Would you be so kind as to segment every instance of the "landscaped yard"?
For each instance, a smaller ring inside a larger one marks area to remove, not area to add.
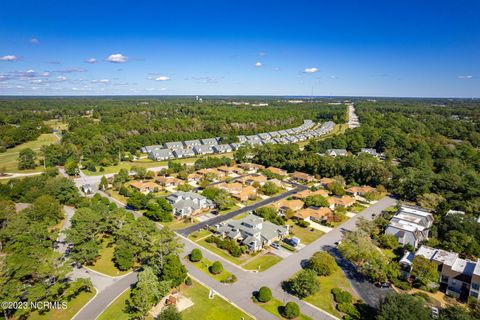
[[[181,312],[184,320],[194,319],[223,320],[226,319],[236,319],[253,320],[250,316],[226,301],[220,297],[216,295],[213,299],[209,299],[209,289],[203,286],[194,280],[193,283],[190,287],[183,285],[180,291],[194,303],[194,305]],[[118,318],[110,318],[114,320]]]
[[[128,320],[129,318],[128,314],[124,312],[125,306],[130,294],[131,289],[128,289],[113,301],[104,311],[100,315],[97,319],[100,320],[108,320],[112,319],[119,320]]]
[[[162,225],[168,227],[172,230],[176,230],[185,228],[196,224],[199,221],[194,220],[194,222],[187,222],[181,219],[180,220],[173,218],[174,219],[170,222],[158,222]]]
[[[191,263],[198,269],[211,277],[216,280],[220,282],[224,282],[231,278],[232,276],[233,275],[229,272],[225,270],[218,274],[214,274],[210,272],[210,266],[214,263],[206,258],[202,258],[202,260],[198,262],[189,262]]]
[[[278,256],[270,253],[266,253],[266,254],[256,256],[241,267],[247,270],[256,270],[260,272],[267,270],[269,268],[282,260],[283,259]]]
[[[269,302],[263,303],[257,303],[258,305],[267,311],[274,315],[280,319],[285,319],[280,315],[279,308],[284,306],[286,304],[284,304],[280,301],[274,298],[272,298]],[[300,316],[295,319],[299,320],[311,320],[311,318],[302,314]]]
[[[349,282],[346,278],[342,271],[339,269],[331,275],[326,277],[318,277],[320,281],[320,290],[313,295],[306,298],[304,300],[340,318],[340,313],[335,308],[335,303],[333,297],[331,293],[331,289],[337,287],[350,292],[354,298],[354,300],[357,299],[356,295]]]
[[[36,311],[32,313],[29,317],[29,319],[36,320],[46,320],[50,319],[63,320],[67,320],[72,319],[75,314],[91,299],[95,296],[95,291],[94,289],[90,292],[82,292],[77,296],[73,299],[67,303],[67,309],[54,309],[44,314],[40,314]]]
[[[349,209],[349,211],[354,213],[358,213],[362,211],[367,207],[363,205],[358,203],[356,203],[352,205]]]
[[[321,231],[313,228],[312,227],[308,227],[304,228],[297,225],[291,220],[290,219],[287,223],[290,227],[290,235],[294,237],[296,237],[300,239],[302,244],[308,244],[314,241],[323,235],[325,233]]]
[[[20,151],[27,148],[30,148],[36,152],[44,145],[55,143],[59,139],[53,134],[41,134],[37,140],[27,142],[17,146],[13,148],[7,149],[7,151],[3,153],[0,153],[0,171],[12,173],[13,172],[28,173],[32,172],[43,171],[43,165],[39,165],[36,169],[23,170],[19,170],[17,161]]]
[[[210,231],[203,229],[192,233],[188,236],[188,240],[189,239],[196,242],[197,241],[211,235],[212,234]]]
[[[205,241],[207,239],[203,239],[198,241],[196,243],[220,256],[225,259],[226,259],[231,262],[238,265],[246,261],[250,256],[245,254],[237,258],[232,256],[227,252],[226,251],[219,248],[213,243],[209,243]]]
[[[105,240],[102,244],[102,248],[100,251],[100,258],[96,261],[94,265],[87,267],[93,270],[110,276],[120,276],[125,274],[130,271],[122,271],[117,268],[112,260],[114,253],[114,245],[109,245],[109,241]]]

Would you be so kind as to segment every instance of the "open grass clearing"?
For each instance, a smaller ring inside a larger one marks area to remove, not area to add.
[[[100,320],[109,320],[113,319],[118,320],[126,320],[130,319],[129,315],[125,311],[126,303],[130,295],[131,289],[128,289],[120,295],[103,311],[97,319]]]
[[[240,265],[251,257],[250,255],[244,254],[242,256],[238,257],[234,257],[232,256],[226,251],[217,247],[214,243],[210,243],[206,242],[206,239],[202,239],[196,242],[199,246],[200,245],[210,251],[231,262],[235,264]]]
[[[318,277],[320,284],[320,290],[313,295],[306,298],[304,300],[316,306],[321,309],[326,311],[338,317],[341,317],[340,313],[335,307],[335,302],[331,293],[332,288],[340,288],[349,292],[352,294],[354,300],[358,299],[353,289],[341,269],[339,269],[329,276],[323,277]]]
[[[263,303],[257,302],[257,306],[258,305],[265,310],[274,315],[280,319],[286,319],[281,316],[279,309],[285,305],[280,301],[274,298],[272,298],[269,302]],[[299,320],[311,320],[311,318],[305,315],[301,314],[300,315],[300,316],[294,319]]]
[[[266,253],[266,254],[256,256],[244,264],[242,267],[243,268],[247,270],[257,270],[258,272],[262,272],[266,270],[282,260],[282,258],[274,254],[270,253]]]
[[[34,172],[43,171],[43,166],[40,165],[41,161],[38,161],[39,155],[37,155],[37,163],[39,164],[35,169],[21,170],[18,169],[18,161],[19,152],[24,149],[29,148],[37,152],[44,145],[48,145],[57,142],[58,140],[57,136],[53,134],[41,134],[36,140],[23,143],[7,150],[6,152],[0,153],[0,171],[4,172],[15,173],[15,172],[22,173],[29,173]]]
[[[201,258],[203,259],[198,262],[189,262],[193,265],[198,269],[212,278],[220,282],[224,282],[232,276],[232,273],[231,273],[224,269],[221,273],[217,274],[210,272],[210,267],[212,266],[213,262],[205,258]]]
[[[70,301],[67,302],[67,309],[53,309],[45,313],[41,314],[37,311],[32,312],[29,317],[29,319],[36,320],[48,320],[52,319],[59,320],[68,320],[72,319],[75,314],[95,296],[95,289],[91,289],[93,290],[90,292],[83,291]]]
[[[127,274],[131,270],[123,271],[119,270],[115,265],[113,261],[115,246],[108,240],[104,240],[102,243],[102,248],[100,251],[100,256],[95,262],[92,266],[88,266],[88,268],[100,273],[105,274],[112,277],[121,276]]]

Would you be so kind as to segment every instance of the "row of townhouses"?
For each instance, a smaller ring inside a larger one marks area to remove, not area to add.
[[[311,120],[304,120],[304,123],[299,127],[283,130],[270,132],[247,136],[240,135],[238,138],[239,143],[222,144],[219,137],[213,138],[172,142],[168,142],[162,145],[154,145],[141,148],[141,152],[148,154],[150,159],[158,161],[190,157],[198,155],[204,155],[216,153],[227,153],[236,150],[240,145],[244,144],[254,146],[268,143],[277,144],[283,144],[300,142],[326,134],[334,128],[335,122],[328,121],[318,128],[314,128],[316,124]]]

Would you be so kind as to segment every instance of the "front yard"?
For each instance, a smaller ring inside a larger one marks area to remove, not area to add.
[[[103,311],[97,319],[100,320],[108,320],[112,319],[119,320],[125,320],[130,319],[128,315],[124,310],[126,306],[126,302],[130,295],[131,289],[128,289],[119,296]]]
[[[241,265],[242,268],[248,270],[257,270],[258,272],[262,272],[266,270],[282,260],[282,258],[274,254],[270,253],[266,253],[262,255],[259,255],[246,262],[245,264]]]
[[[218,274],[215,274],[210,271],[210,267],[212,266],[213,262],[205,258],[201,258],[203,259],[198,262],[192,262],[188,260],[188,261],[198,269],[212,278],[222,283],[229,282],[230,279],[232,279],[233,274],[224,269],[223,271]],[[231,281],[234,282],[236,281]]]
[[[95,296],[95,288],[90,292],[82,292],[77,296],[73,299],[67,303],[67,309],[53,309],[47,313],[41,314],[37,311],[35,311],[30,314],[29,319],[36,320],[46,320],[50,319],[63,320],[67,320],[72,319],[75,314],[91,299]]]
[[[113,277],[120,276],[127,274],[131,270],[123,271],[119,270],[115,265],[112,259],[113,259],[115,247],[109,240],[104,240],[102,243],[102,248],[99,253],[100,253],[100,257],[96,261],[94,265],[87,267],[90,269]]]
[[[324,235],[324,232],[321,231],[311,227],[308,227],[304,228],[297,225],[291,220],[290,219],[287,223],[290,227],[290,236],[299,238],[300,239],[302,244],[309,244]]]

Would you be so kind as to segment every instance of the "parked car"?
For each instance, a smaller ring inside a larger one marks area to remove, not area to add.
[[[299,245],[300,243],[300,239],[295,237],[291,237],[293,238],[284,238],[283,241],[288,244],[292,246],[293,247],[295,247]]]
[[[279,249],[280,247],[279,243],[275,242],[274,241],[271,245],[271,247],[276,248],[274,249]]]
[[[387,282],[378,282],[374,284],[376,285],[376,286],[380,288],[391,288],[391,284]]]

